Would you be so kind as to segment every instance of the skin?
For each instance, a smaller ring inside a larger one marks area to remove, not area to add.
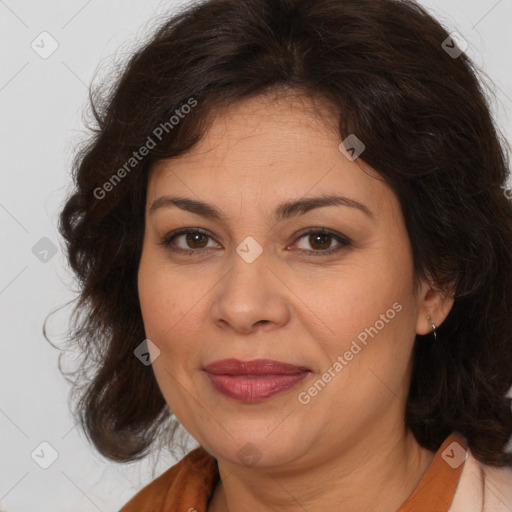
[[[155,163],[148,180],[146,224],[139,274],[139,296],[147,336],[161,351],[152,366],[167,404],[187,431],[217,460],[221,478],[207,511],[319,510],[326,507],[343,512],[393,512],[412,494],[435,455],[419,446],[405,425],[403,413],[410,380],[412,348],[416,334],[428,334],[432,329],[428,316],[440,326],[454,302],[424,281],[414,290],[412,253],[399,202],[378,174],[360,159],[351,162],[337,149],[340,141],[330,109],[298,95],[264,96],[241,101],[217,113],[209,132],[189,154]],[[201,368],[212,361],[232,357],[244,360],[268,358],[310,368],[311,374],[295,388],[258,403],[240,402],[217,393]],[[298,394],[308,390],[366,328],[372,326],[397,302],[403,307],[307,404],[299,403]],[[279,203],[324,194],[343,195],[364,204],[373,213],[373,218],[350,206],[326,206],[276,223],[269,215]],[[155,199],[165,195],[185,197],[213,204],[227,217],[221,221],[169,206],[148,212]],[[170,232],[182,228],[200,228],[209,232],[207,238],[178,236],[170,246],[195,251],[192,255],[176,253],[159,244]],[[247,263],[235,250],[250,235],[263,249],[253,263]],[[329,236],[320,241],[301,232],[323,227],[352,240],[348,247]],[[237,454],[247,444],[259,458],[255,464],[242,461]],[[337,247],[341,250],[324,256],[320,251]]]

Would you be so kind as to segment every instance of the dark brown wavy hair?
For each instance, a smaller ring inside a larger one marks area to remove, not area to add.
[[[78,279],[79,290],[73,310],[68,343],[81,351],[81,363],[72,373],[75,413],[92,443],[104,456],[117,461],[131,461],[146,455],[153,441],[164,435],[171,440],[167,427],[178,424],[163,398],[151,369],[134,356],[134,350],[145,338],[136,282],[142,245],[148,172],[156,160],[182,155],[199,141],[210,125],[211,114],[235,102],[272,91],[303,94],[328,103],[339,127],[340,142],[353,133],[367,146],[360,158],[377,171],[398,196],[411,242],[416,279],[431,277],[438,287],[455,296],[453,308],[438,330],[437,340],[417,335],[413,355],[413,369],[405,415],[406,423],[421,446],[436,451],[451,432],[463,434],[477,460],[494,466],[512,465],[512,455],[505,450],[512,433],[511,399],[506,396],[512,385],[512,205],[504,191],[508,172],[508,152],[491,114],[490,89],[467,55],[450,53],[449,33],[418,4],[408,0],[210,0],[192,4],[162,21],[105,88],[91,88],[91,103],[95,121],[86,144],[77,153],[73,168],[74,189],[60,212],[59,226],[71,267]],[[142,147],[154,146],[143,155]]]

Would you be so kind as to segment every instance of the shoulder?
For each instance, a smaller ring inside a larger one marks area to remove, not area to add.
[[[473,455],[469,449],[467,455],[456,492],[451,506],[448,512],[508,512],[512,511],[512,467],[501,468],[485,465],[478,461]]]
[[[159,512],[175,510],[179,507],[187,506],[186,510],[195,508],[199,510],[205,507],[218,476],[216,460],[200,446],[188,454],[175,465],[170,468],[137,493],[132,499],[121,508],[119,512]]]

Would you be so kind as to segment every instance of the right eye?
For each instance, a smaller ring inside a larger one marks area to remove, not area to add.
[[[161,245],[173,252],[185,253],[191,255],[194,253],[201,252],[205,249],[208,241],[211,237],[206,231],[196,228],[182,228],[182,229],[166,234],[158,244]],[[184,246],[180,247],[175,245],[180,238]]]

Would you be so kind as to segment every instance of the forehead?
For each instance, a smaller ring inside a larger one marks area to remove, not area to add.
[[[270,209],[273,204],[301,197],[340,194],[373,206],[372,210],[377,211],[393,206],[393,194],[374,170],[359,159],[351,162],[337,149],[341,141],[337,128],[337,118],[330,107],[324,103],[301,96],[271,96],[265,95],[242,101],[215,113],[211,126],[199,143],[186,154],[154,163],[149,177],[147,201],[149,205],[162,194],[179,194],[232,208],[250,207],[257,206]]]
[[[172,167],[192,166],[208,162],[211,167],[237,167],[241,172],[246,168],[263,172],[271,165],[279,163],[283,167],[283,160],[292,161],[299,159],[305,153],[312,155],[329,148],[336,143],[337,137],[336,118],[325,103],[296,94],[286,96],[266,94],[237,102],[225,108],[211,112],[212,123],[200,142],[187,153],[175,159],[178,164]],[[167,167],[164,160],[155,164],[154,169]]]

